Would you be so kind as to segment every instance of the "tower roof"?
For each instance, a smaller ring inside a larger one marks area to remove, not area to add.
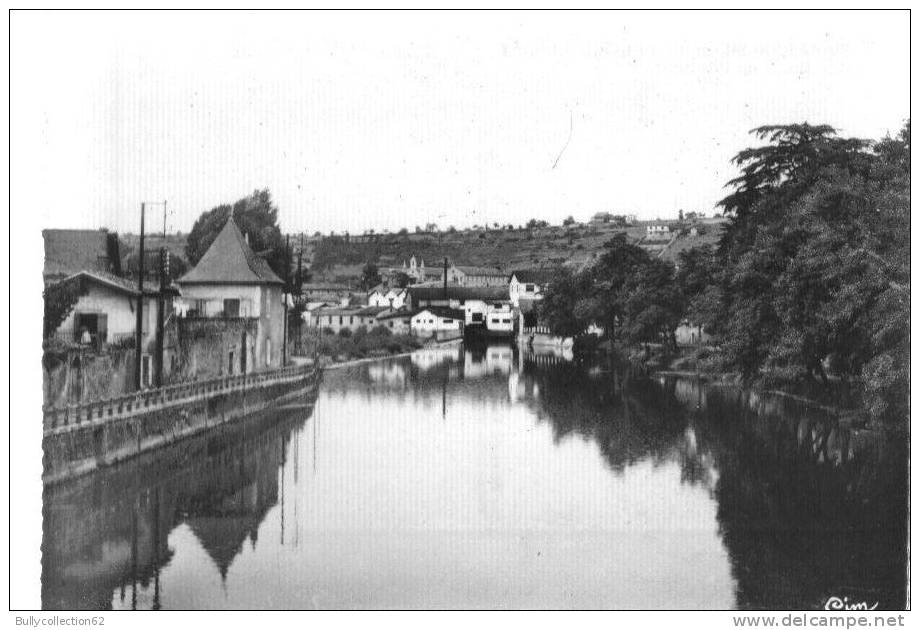
[[[179,280],[179,284],[283,284],[282,280],[273,272],[266,261],[254,253],[246,242],[241,232],[233,220],[232,215],[195,267]]]

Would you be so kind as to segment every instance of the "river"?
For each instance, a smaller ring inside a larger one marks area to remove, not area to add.
[[[45,609],[362,608],[816,609],[833,597],[889,609],[906,606],[907,456],[903,441],[888,442],[874,432],[845,430],[827,413],[796,401],[683,378],[645,377],[617,365],[581,363],[557,353],[540,354],[496,346],[423,349],[409,356],[362,363],[327,371],[316,400],[272,410],[225,430],[45,490],[41,603]]]

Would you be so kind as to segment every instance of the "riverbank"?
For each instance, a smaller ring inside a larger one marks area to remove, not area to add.
[[[422,347],[424,343],[417,338],[401,334],[393,334],[388,328],[380,327],[369,330],[362,327],[354,331],[343,329],[336,333],[329,329],[318,331],[314,329],[306,330],[296,342],[292,351],[293,356],[308,357],[317,357],[321,366],[326,367],[332,364],[339,364],[355,360],[386,358],[407,353]]]
[[[598,352],[622,359],[649,375],[657,376],[695,379],[709,384],[741,388],[748,391],[778,396],[804,403],[832,414],[846,421],[851,426],[874,427],[869,413],[862,402],[857,384],[832,379],[828,384],[815,383],[800,379],[789,379],[780,374],[764,374],[750,383],[744,383],[741,373],[723,369],[717,349],[709,347],[680,348],[677,353],[668,352],[658,344],[631,348],[606,343],[598,346]]]

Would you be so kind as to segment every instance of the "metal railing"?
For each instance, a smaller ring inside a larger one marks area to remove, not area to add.
[[[305,377],[314,372],[314,367],[309,364],[280,368],[275,370],[186,382],[78,404],[43,408],[43,427],[45,432],[49,432],[132,414],[185,403],[200,397],[245,390],[254,387],[294,381]]]

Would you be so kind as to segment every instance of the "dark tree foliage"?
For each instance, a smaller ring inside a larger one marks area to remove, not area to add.
[[[610,241],[594,265],[577,274],[570,272],[550,287],[539,313],[557,334],[576,336],[591,324],[601,325],[609,336],[631,343],[658,341],[673,343],[673,329],[685,317],[717,336],[721,363],[740,372],[747,382],[763,379],[830,381],[836,378],[858,389],[872,418],[903,427],[909,414],[910,194],[910,121],[897,136],[876,142],[838,137],[831,126],[802,124],[759,127],[752,132],[764,145],[739,152],[734,161],[742,173],[729,183],[732,192],[719,203],[730,220],[716,250],[694,249],[680,254],[676,270],[629,242],[622,233]]]
[[[49,338],[67,317],[73,309],[80,297],[87,292],[78,279],[59,282],[48,286],[43,291],[44,312],[43,323],[43,338]]]
[[[411,281],[410,277],[406,273],[402,272],[397,272],[394,276],[394,283],[397,288],[404,288],[408,286]]]
[[[289,278],[292,261],[292,257],[277,223],[278,209],[272,202],[270,190],[255,190],[250,196],[241,199],[231,205],[220,205],[202,214],[196,221],[187,238],[186,253],[190,265],[194,266],[199,261],[225,224],[231,213],[239,229],[248,236],[250,247],[258,254],[263,255],[274,272],[282,279]]]
[[[832,127],[803,125],[762,127],[754,133],[768,144],[741,152],[734,161],[742,167],[742,175],[729,183],[735,190],[720,203],[731,220],[719,247],[713,284],[697,293],[699,303],[711,298],[718,303],[716,327],[724,334],[725,359],[750,381],[765,374],[829,381],[828,369],[844,380],[858,381],[872,417],[888,420],[906,419],[909,373],[909,288],[910,128],[909,121],[899,135],[873,144],[863,140],[837,138]]]
[[[368,290],[377,285],[382,281],[377,265],[371,262],[367,262],[362,269],[361,283],[364,290]]]

